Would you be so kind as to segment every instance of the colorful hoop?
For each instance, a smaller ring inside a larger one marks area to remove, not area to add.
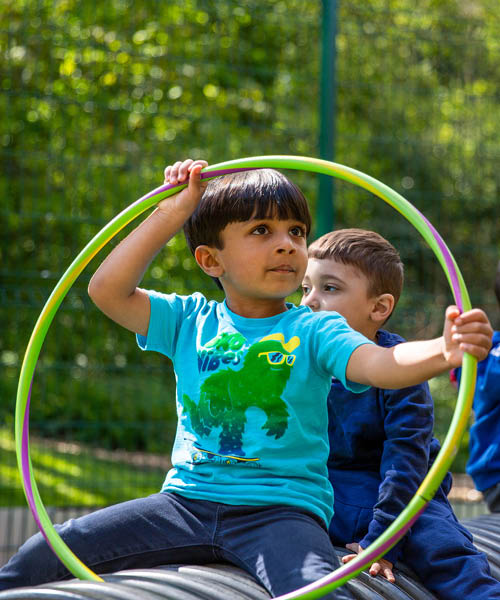
[[[33,472],[29,448],[29,410],[33,377],[40,350],[51,323],[63,299],[79,275],[96,254],[121,230],[134,219],[163,199],[180,191],[186,185],[164,185],[155,189],[136,201],[110,221],[85,247],[71,264],[58,282],[40,314],[31,336],[22,365],[17,394],[15,421],[16,449],[18,464],[26,497],[34,518],[51,548],[71,573],[80,579],[102,581],[100,577],[83,564],[58,535],[41,500]],[[340,586],[381,556],[401,539],[423,511],[435,493],[454,459],[470,413],[475,384],[477,361],[472,356],[465,354],[457,403],[446,438],[435,462],[408,506],[385,532],[355,559],[314,583],[282,596],[278,600],[315,599]],[[207,167],[203,171],[202,178],[212,178],[234,172],[258,168],[293,169],[328,175],[339,178],[372,192],[399,212],[417,229],[436,255],[445,273],[457,305],[463,312],[471,308],[469,296],[462,276],[454,259],[440,235],[428,220],[410,203],[395,191],[379,181],[361,172],[342,165],[308,157],[284,156],[260,156],[229,161]]]

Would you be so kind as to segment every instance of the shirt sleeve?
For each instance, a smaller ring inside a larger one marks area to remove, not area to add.
[[[150,350],[159,352],[170,358],[174,356],[181,326],[191,317],[195,316],[204,297],[200,294],[195,294],[191,296],[182,296],[175,294],[165,294],[151,290],[146,290],[150,301],[150,318],[147,336],[136,335],[137,343],[142,350]]]
[[[429,450],[433,429],[433,403],[427,383],[418,385],[397,390],[383,390],[385,411],[384,426],[386,437],[384,444],[380,468],[381,483],[379,487],[378,500],[373,509],[373,517],[365,537],[359,543],[365,549],[390,526],[408,504],[428,472]],[[394,564],[401,554],[402,540],[383,557]]]
[[[323,313],[316,326],[316,333],[312,355],[316,357],[316,363],[321,371],[328,376],[337,378],[347,390],[358,393],[367,390],[369,386],[346,380],[346,368],[353,351],[361,345],[375,343],[350,327],[344,317],[334,312]]]

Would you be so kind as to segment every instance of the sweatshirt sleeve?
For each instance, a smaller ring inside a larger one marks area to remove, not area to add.
[[[380,467],[380,482],[378,500],[373,509],[373,516],[366,535],[359,543],[363,548],[367,547],[392,524],[413,497],[428,471],[429,450],[433,429],[433,403],[427,383],[402,389],[384,391],[384,404],[385,408],[384,429],[386,434]],[[383,557],[394,564],[401,554],[402,540]]]

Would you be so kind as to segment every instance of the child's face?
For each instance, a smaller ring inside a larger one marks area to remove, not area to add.
[[[308,306],[314,311],[335,311],[344,316],[351,327],[369,337],[373,335],[373,325],[370,316],[374,303],[374,299],[368,296],[369,282],[365,275],[356,267],[339,262],[333,259],[322,259],[310,258],[302,284],[303,294],[301,304]]]
[[[223,273],[219,276],[230,306],[238,302],[266,300],[276,300],[281,302],[301,285],[307,263],[306,228],[302,222],[294,220],[280,220],[271,218],[239,222],[234,222],[227,225],[220,234],[223,248],[215,251]]]

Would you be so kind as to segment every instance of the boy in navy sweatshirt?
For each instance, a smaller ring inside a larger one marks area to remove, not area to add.
[[[334,545],[345,546],[354,553],[343,558],[346,563],[368,546],[394,521],[414,495],[440,450],[439,442],[433,436],[433,404],[427,383],[400,389],[384,390],[375,387],[355,396],[334,378],[328,400],[330,454],[328,462],[329,478],[334,490],[334,516],[328,529]],[[326,234],[310,245],[308,266],[303,282],[303,304],[315,311],[336,311],[343,315],[351,327],[383,347],[391,347],[404,341],[401,337],[380,328],[390,316],[399,298],[403,284],[403,265],[397,251],[387,240],[373,232],[357,229],[345,229]],[[407,535],[378,562],[371,565],[370,574],[380,574],[394,582],[393,565],[399,558],[413,569],[428,588],[440,598],[485,599],[500,598],[500,584],[491,576],[486,556],[474,547],[471,534],[458,522],[447,499],[452,477],[448,473],[433,499]]]
[[[473,404],[473,408],[475,419],[470,429],[469,448],[469,458],[466,469],[467,473],[471,476],[477,489],[482,492],[485,502],[491,512],[500,512],[500,343],[500,331],[495,331],[493,335],[493,345],[487,357],[478,364],[477,378]],[[500,307],[500,261],[497,267],[494,290]],[[457,368],[451,372],[452,381],[458,383],[460,379],[461,369]]]

